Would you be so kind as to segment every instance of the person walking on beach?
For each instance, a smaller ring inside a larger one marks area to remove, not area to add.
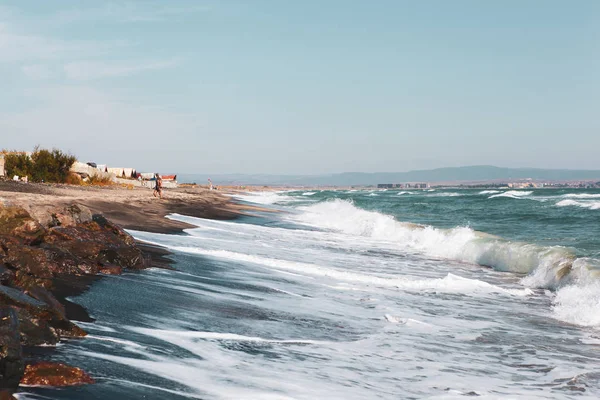
[[[154,190],[153,194],[155,198],[158,195],[161,200],[162,198],[162,180],[161,176],[157,173],[155,176],[156,181]]]

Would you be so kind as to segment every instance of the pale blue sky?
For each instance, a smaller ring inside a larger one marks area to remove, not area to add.
[[[328,0],[314,1],[257,0],[187,1],[72,1],[0,0],[0,147],[30,149],[37,144],[68,149],[81,159],[159,171],[211,173],[325,173],[349,171],[390,171],[490,163],[498,166],[600,169],[600,1],[475,1]]]

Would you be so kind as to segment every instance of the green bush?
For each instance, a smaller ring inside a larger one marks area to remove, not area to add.
[[[50,150],[36,148],[30,157],[23,153],[7,153],[5,156],[5,168],[9,177],[16,175],[21,176],[28,176],[29,180],[35,182],[44,182],[65,183],[68,177],[70,168],[76,160],[76,157],[56,149]]]
[[[31,158],[25,153],[8,152],[5,155],[5,167],[6,175],[11,179],[14,175],[21,176],[30,176],[33,169],[33,162]]]

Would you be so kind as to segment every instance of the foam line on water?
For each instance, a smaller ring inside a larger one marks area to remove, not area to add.
[[[300,339],[269,339],[258,337],[248,336],[231,333],[210,332],[198,331],[187,331],[165,330],[132,327],[128,327],[129,330],[149,336],[161,339],[178,337],[180,338],[196,340],[201,339],[205,340],[224,341],[253,342],[279,344],[297,344],[301,345],[316,344],[327,344],[332,342]]]
[[[567,198],[586,199],[600,199],[600,193],[593,194],[587,193],[568,193],[570,194],[565,194],[560,197]]]
[[[284,260],[274,259],[222,250],[206,250],[198,248],[174,246],[173,250],[222,258],[235,261],[252,263],[268,267],[272,269],[284,269],[359,284],[418,291],[431,290],[436,290],[455,293],[475,294],[484,293],[495,293],[519,296],[526,296],[532,294],[530,289],[505,289],[480,280],[464,278],[453,274],[449,274],[443,278],[428,279],[388,278],[346,271],[310,264]]]
[[[561,207],[575,206],[576,207],[584,208],[592,210],[600,210],[600,201],[594,201],[578,200],[566,199],[560,201],[556,203],[556,206]]]

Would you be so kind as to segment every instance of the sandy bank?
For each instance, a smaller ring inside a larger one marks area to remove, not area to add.
[[[101,213],[107,218],[123,228],[160,233],[173,233],[192,226],[181,222],[165,219],[166,214],[177,213],[195,217],[226,220],[257,211],[270,211],[263,208],[239,204],[235,202],[228,196],[216,191],[211,191],[201,188],[165,189],[163,199],[152,197],[152,190],[145,188],[125,188],[120,186],[98,187],[86,187],[61,185],[8,182],[0,182],[0,203],[19,205],[26,209],[36,218],[43,220],[50,210],[76,203],[86,206],[94,213]]]

